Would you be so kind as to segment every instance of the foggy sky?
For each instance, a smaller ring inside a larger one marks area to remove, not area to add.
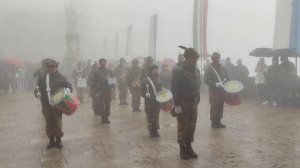
[[[158,31],[157,54],[157,58],[170,57],[176,59],[179,50],[178,45],[192,46],[192,30],[193,0],[74,0],[74,6],[79,14],[79,32],[81,36],[81,55],[86,58],[97,60],[101,57],[108,57],[117,59],[125,55],[126,30],[129,25],[133,23],[133,52],[135,56],[148,56],[148,52],[149,24],[151,15],[158,13]],[[41,57],[52,57],[60,59],[65,55],[65,17],[63,0],[1,0],[0,7],[0,27],[1,43],[0,54],[7,56],[24,57],[36,60],[41,59]],[[208,51],[212,52],[219,49],[223,58],[232,57],[234,62],[240,57],[243,58],[245,64],[253,71],[257,58],[252,58],[247,55],[251,50],[257,47],[273,47],[273,42],[275,11],[275,0],[209,0],[208,33]],[[119,34],[119,51],[117,57],[115,54],[115,35],[117,31]],[[107,39],[107,48],[104,53],[104,39]]]

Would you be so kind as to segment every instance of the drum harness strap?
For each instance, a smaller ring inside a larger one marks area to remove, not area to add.
[[[224,81],[222,81],[218,73],[215,68],[211,65],[210,64],[211,67],[214,71],[217,76],[218,79],[223,88],[224,88],[224,84],[223,83],[226,79],[225,77]]]
[[[46,89],[48,97],[49,104],[51,105],[52,103],[51,104],[51,99],[50,95],[51,91],[49,79],[49,75],[50,77],[49,73],[47,73],[46,78]]]
[[[157,94],[156,89],[154,84],[150,77],[146,78],[148,79],[153,89],[155,97]],[[149,90],[147,85],[147,91],[149,94]]]

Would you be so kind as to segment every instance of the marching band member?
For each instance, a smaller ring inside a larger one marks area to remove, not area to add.
[[[180,47],[186,50],[184,53],[185,60],[181,65],[174,69],[171,84],[171,89],[173,96],[174,103],[175,107],[171,115],[177,116],[178,123],[177,128],[177,135],[178,141],[180,148],[180,157],[185,160],[192,158],[197,158],[198,156],[194,151],[191,144],[194,140],[194,133],[196,128],[197,120],[197,107],[200,101],[200,85],[201,87],[200,72],[197,66],[197,60],[199,59],[199,55],[195,49],[192,48]]]
[[[139,62],[137,59],[133,59],[131,63],[132,65],[128,71],[127,77],[127,81],[130,91],[130,92],[132,95],[132,104],[133,112],[141,112],[140,107],[141,92],[140,85],[140,75],[141,71],[139,67]]]
[[[220,59],[220,54],[216,52],[214,52],[211,58],[212,62],[210,66],[205,70],[204,79],[205,83],[209,86],[209,101],[211,106],[210,109],[210,113],[211,127],[214,128],[223,128],[227,127],[223,124],[222,124],[221,120],[223,117],[223,111],[225,98],[225,94],[224,87],[223,83],[227,81],[228,79],[227,73],[225,68],[221,65],[219,61]]]
[[[72,91],[72,87],[70,83],[67,81],[66,77],[60,74],[58,70],[58,65],[59,63],[54,60],[49,59],[45,63],[45,64],[47,68],[47,73],[45,73],[39,76],[38,81],[38,85],[41,96],[42,112],[45,118],[46,122],[46,132],[49,139],[49,144],[48,142],[47,148],[52,148],[56,146],[58,148],[62,148],[63,146],[61,140],[62,137],[64,133],[62,131],[62,113],[55,108],[50,105],[50,96],[59,90],[63,88],[68,88],[68,90]]]
[[[157,103],[156,97],[157,93],[162,89],[160,84],[158,82],[158,66],[154,65],[151,65],[148,70],[149,74],[148,77],[147,77],[142,80],[141,87],[141,94],[145,101],[145,109],[147,121],[147,127],[149,131],[150,135],[150,137],[159,137],[158,131],[156,130],[160,128],[159,125],[159,119],[160,105],[158,101]]]
[[[126,102],[128,91],[128,89],[126,79],[126,75],[127,75],[125,66],[126,62],[127,61],[123,58],[120,59],[120,64],[116,67],[115,71],[115,75],[117,79],[117,84],[119,92],[119,98],[120,102],[119,105],[128,105],[128,103]]]

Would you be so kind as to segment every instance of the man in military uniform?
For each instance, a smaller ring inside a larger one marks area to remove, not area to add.
[[[198,68],[196,68],[199,55],[195,49],[191,48],[184,48],[185,50],[184,54],[185,60],[182,65],[174,69],[171,84],[171,91],[172,91],[175,108],[172,112],[173,115],[177,116],[178,123],[177,128],[177,134],[178,142],[180,146],[180,157],[185,160],[189,158],[197,158],[198,156],[192,148],[191,144],[194,140],[194,133],[196,128],[197,118],[197,107],[200,101],[200,88],[201,84],[200,77],[200,72]]]
[[[216,52],[211,56],[212,61],[211,65],[205,70],[204,79],[205,83],[209,86],[209,101],[211,105],[210,112],[211,127],[214,128],[225,128],[225,124],[222,124],[221,120],[223,117],[223,112],[225,96],[224,85],[222,84],[228,80],[228,78],[227,73],[225,68],[221,65],[219,61],[220,59],[220,54]]]
[[[59,63],[54,60],[46,60],[45,64],[47,68],[47,72],[40,75],[38,79],[38,84],[41,95],[42,112],[46,120],[46,132],[49,139],[49,144],[48,142],[47,148],[51,148],[55,146],[55,145],[59,148],[63,148],[61,141],[62,135],[63,137],[62,126],[62,113],[52,106],[50,104],[50,98],[49,96],[55,93],[59,90],[65,88],[68,90],[72,91],[72,87],[65,77],[58,72],[58,64]]]
[[[153,64],[153,58],[150,56],[149,56],[144,59],[144,63],[143,68],[142,68],[140,77],[141,81],[145,78],[148,77],[149,73],[148,71],[150,66],[154,65]]]
[[[114,77],[112,71],[107,68],[106,65],[106,59],[100,59],[99,62],[100,67],[99,68],[94,74],[91,78],[92,83],[93,81],[92,87],[94,88],[95,94],[95,104],[94,109],[96,110],[96,114],[101,116],[102,119],[101,124],[105,124],[105,123],[109,124],[110,122],[108,118],[110,115],[110,110],[111,94],[114,93],[115,89],[115,83],[110,82],[112,77]]]
[[[87,83],[90,87],[90,95],[92,99],[92,106],[94,113],[95,116],[98,115],[97,111],[99,111],[95,108],[97,107],[96,104],[97,104],[96,99],[97,101],[96,96],[96,86],[93,85],[93,77],[97,71],[99,67],[97,62],[95,62],[92,66],[92,68],[90,74],[89,73]]]
[[[156,130],[160,128],[159,125],[159,118],[160,106],[159,101],[158,103],[156,99],[156,95],[160,90],[161,92],[161,86],[158,82],[158,66],[154,65],[153,65],[149,67],[149,73],[148,77],[143,80],[141,84],[141,94],[145,101],[145,109],[147,121],[147,127],[149,131],[150,135],[150,137],[159,137],[158,131]]]
[[[132,104],[133,112],[141,112],[140,107],[141,92],[140,85],[140,75],[141,71],[139,67],[139,62],[137,59],[133,59],[131,63],[132,65],[128,71],[127,80],[128,85],[131,93],[132,95]]]
[[[126,102],[128,91],[128,89],[126,79],[126,75],[127,75],[125,66],[126,62],[127,61],[123,58],[120,59],[120,64],[116,67],[115,71],[115,75],[117,79],[117,84],[119,92],[119,98],[120,102],[119,105],[128,105],[128,103]]]

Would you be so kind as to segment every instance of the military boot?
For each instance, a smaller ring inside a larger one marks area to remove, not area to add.
[[[160,136],[157,130],[158,129],[153,129],[153,137],[159,137]]]
[[[226,128],[226,125],[222,124],[222,122],[220,121],[218,121],[218,127],[221,128]]]
[[[105,124],[106,123],[106,119],[105,118],[107,117],[102,117],[101,120],[101,124]]]
[[[198,156],[194,151],[192,148],[191,143],[188,143],[186,147],[186,149],[188,156],[195,159],[199,157]]]
[[[187,153],[186,148],[184,144],[180,144],[180,158],[184,160],[188,160],[189,158],[188,154]]]
[[[149,136],[151,137],[155,137],[155,134],[153,129],[150,129],[149,132]]]
[[[49,141],[47,146],[47,150],[48,149],[55,147],[56,144],[55,141],[54,137],[49,137]]]
[[[62,141],[61,143],[61,138],[59,137],[60,138],[56,137],[56,147],[59,149],[63,148]]]
[[[215,121],[211,121],[211,128],[216,128],[214,129],[219,128],[219,126],[217,122]]]
[[[110,122],[108,118],[109,117],[105,117],[105,123],[110,124]]]

